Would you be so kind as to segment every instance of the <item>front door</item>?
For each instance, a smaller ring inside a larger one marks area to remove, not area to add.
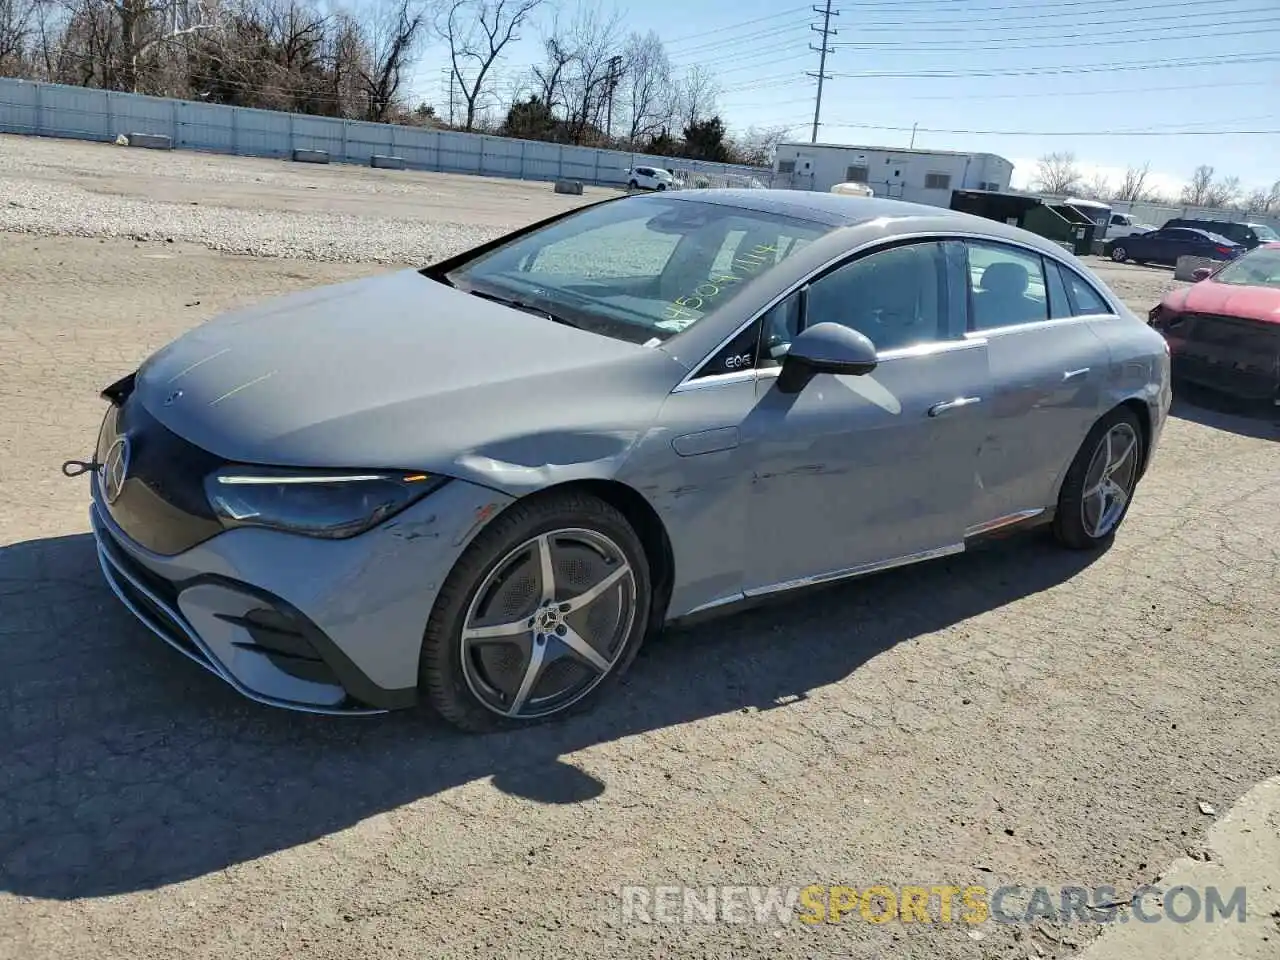
[[[746,559],[746,591],[750,595],[960,550],[973,495],[975,463],[984,428],[988,379],[986,345],[981,339],[964,339],[962,253],[955,244],[916,241],[863,253],[817,279],[808,288],[805,324],[834,320],[870,336],[882,359],[875,370],[864,376],[817,375],[799,394],[784,394],[776,388],[776,369],[758,372],[756,406],[741,426],[753,471],[747,509],[750,551]],[[794,302],[785,301],[766,318],[765,337],[775,355],[788,333],[788,319],[797,315]]]

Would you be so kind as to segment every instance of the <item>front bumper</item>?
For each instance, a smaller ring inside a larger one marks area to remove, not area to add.
[[[249,698],[267,705],[323,714],[365,715],[413,705],[417,701],[418,663],[424,629],[442,582],[475,534],[510,502],[512,498],[475,485],[454,480],[375,529],[348,540],[322,540],[260,528],[230,529],[172,557],[153,553],[130,539],[111,516],[95,472],[90,517],[102,570],[110,588],[141,622],[175,648]]]

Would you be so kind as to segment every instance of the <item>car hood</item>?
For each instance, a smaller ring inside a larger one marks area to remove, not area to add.
[[[1258,286],[1242,286],[1215,282],[1210,278],[1199,282],[1174,295],[1169,305],[1180,311],[1223,315],[1270,322],[1280,322],[1280,289]]]
[[[135,396],[166,427],[199,447],[231,461],[304,467],[407,468],[446,474],[517,492],[566,476],[608,476],[652,421],[664,398],[686,370],[667,353],[583,331],[467,294],[407,270],[290,295],[215,318],[164,347],[145,362],[136,375]]]

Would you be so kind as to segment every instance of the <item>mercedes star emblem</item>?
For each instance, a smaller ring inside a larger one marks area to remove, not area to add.
[[[130,448],[128,438],[121,435],[109,448],[102,466],[103,495],[108,503],[113,503],[119,498],[125,482],[129,466]]]

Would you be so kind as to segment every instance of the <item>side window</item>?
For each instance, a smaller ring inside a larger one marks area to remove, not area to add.
[[[1073,316],[1072,302],[1069,298],[1059,267],[1053,260],[1043,259],[1048,297],[1050,319],[1063,319]]]
[[[974,330],[986,330],[1047,320],[1049,316],[1049,303],[1041,257],[1033,252],[997,244],[971,242],[967,244],[969,254],[969,277],[971,293],[971,325]]]
[[[1085,316],[1103,314],[1111,314],[1112,310],[1098,292],[1083,278],[1074,272],[1064,267],[1062,271],[1068,290],[1071,301],[1073,316]]]
[[[832,322],[841,323],[866,335],[881,352],[948,337],[945,258],[943,243],[925,242],[904,245],[873,253],[853,261],[820,278],[809,287],[805,323]]]

